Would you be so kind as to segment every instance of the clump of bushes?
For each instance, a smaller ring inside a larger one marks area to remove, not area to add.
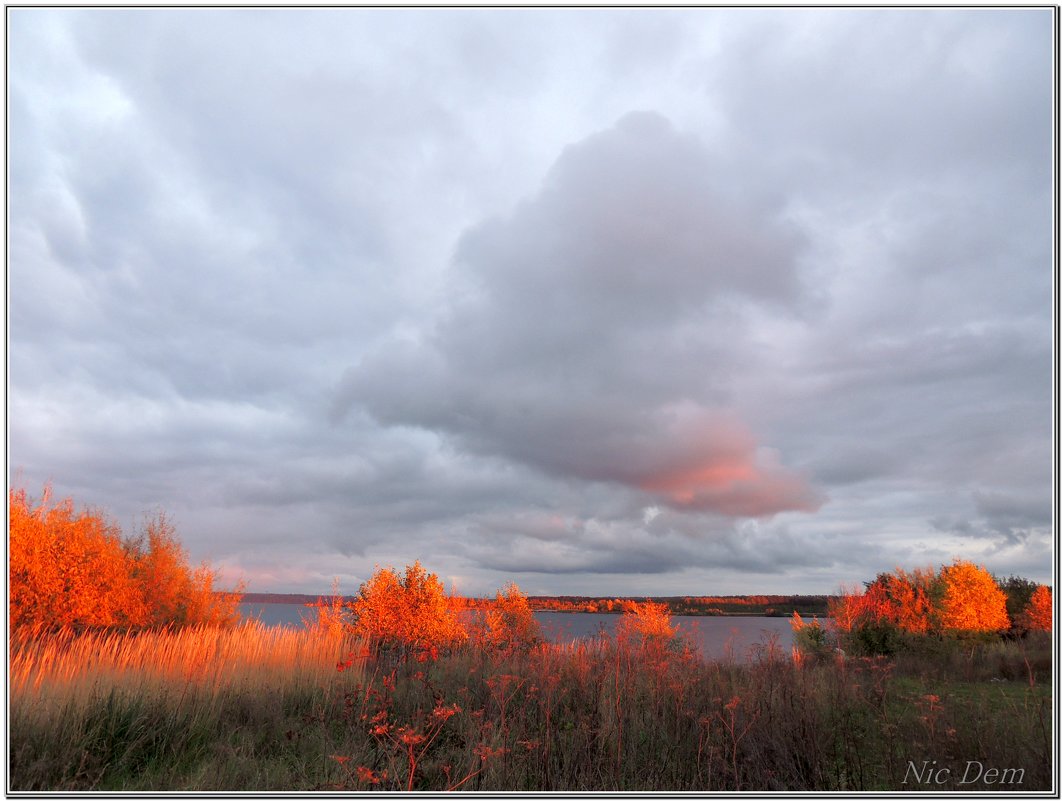
[[[436,655],[470,641],[477,647],[499,652],[525,652],[543,641],[542,631],[525,595],[515,583],[510,583],[480,610],[466,609],[463,599],[448,596],[439,578],[416,561],[400,574],[391,567],[377,569],[369,579],[362,584],[356,597],[344,604],[334,592],[332,604],[319,604],[321,623],[330,626],[341,625],[352,635],[367,639],[378,653],[390,653],[401,659],[412,655],[422,659],[427,654]]]
[[[956,560],[938,571],[923,569],[908,572],[900,569],[880,574],[860,592],[846,591],[828,602],[829,626],[804,624],[795,613],[793,623],[796,644],[803,654],[814,654],[837,648],[861,655],[891,655],[903,653],[939,653],[959,644],[992,643],[1003,635],[1020,637],[1035,631],[1051,631],[1051,589],[1014,576],[1000,583],[984,568],[967,561]]]
[[[138,627],[183,626],[200,624],[229,625],[238,619],[239,592],[226,593],[214,592],[215,572],[206,564],[193,568],[176,536],[174,525],[162,512],[150,518],[138,534],[129,538],[99,509],[76,509],[71,498],[52,503],[50,489],[46,487],[39,501],[29,498],[23,488],[9,491],[9,620],[13,629],[37,628]]]
[[[329,628],[341,622],[352,635],[367,639],[377,652],[396,654],[400,660],[411,655],[421,658],[429,652],[433,657],[467,642],[479,649],[501,654],[526,653],[544,642],[542,631],[526,596],[512,581],[479,608],[469,609],[463,599],[447,596],[437,576],[426,571],[417,560],[400,574],[391,567],[377,569],[361,586],[354,600],[343,603],[336,591],[331,602],[318,603],[319,624]],[[625,601],[616,639],[650,652],[681,648],[681,643],[667,605],[662,603]]]

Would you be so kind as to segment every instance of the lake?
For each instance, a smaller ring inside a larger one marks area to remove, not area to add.
[[[672,618],[681,634],[694,644],[706,658],[719,659],[732,655],[735,661],[746,662],[756,647],[767,643],[774,637],[777,647],[784,653],[789,653],[793,642],[789,617],[731,616],[676,616]],[[602,630],[613,632],[620,615],[539,611],[534,614],[542,626],[544,634],[553,642],[569,642],[579,638],[593,636]],[[239,604],[243,617],[258,618],[264,625],[298,627],[315,620],[315,610],[298,604]]]
[[[286,603],[239,603],[239,610],[243,618],[259,619],[265,626],[301,627],[316,620],[316,610],[300,604]]]
[[[747,662],[755,646],[765,645],[774,637],[778,648],[788,655],[793,643],[792,631],[789,617],[731,616],[674,616],[672,620],[681,635],[697,647],[705,658],[718,659],[732,655],[735,661]],[[621,616],[608,614],[570,613],[541,611],[535,614],[548,638],[555,642],[568,642],[581,637],[592,636],[602,630],[612,633]]]

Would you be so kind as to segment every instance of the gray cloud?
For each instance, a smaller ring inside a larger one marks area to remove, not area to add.
[[[938,530],[962,535],[993,540],[997,548],[1021,544],[1050,530],[1052,520],[1050,504],[1043,498],[1033,494],[975,491],[972,496],[974,514],[969,517],[937,517],[930,521]]]
[[[720,515],[658,510],[641,518],[608,522],[546,514],[514,520],[495,517],[478,518],[469,528],[465,549],[469,558],[485,567],[505,573],[584,574],[642,576],[669,573],[685,576],[722,570],[736,576],[777,576],[796,570],[810,572],[851,571],[851,557],[832,534],[811,538],[795,535],[786,524],[746,521],[738,524]],[[694,583],[689,578],[679,580],[688,585]]]
[[[890,567],[974,558],[997,572],[1049,579],[1052,559],[1052,12],[1033,9],[18,9],[9,14],[9,480],[106,507],[126,528],[156,506],[171,511],[194,559],[209,558],[258,589],[322,591],[336,574],[350,590],[378,563],[424,562],[465,589],[489,592],[511,577],[535,592],[658,592],[827,591]]]
[[[388,344],[347,373],[336,410],[361,402],[382,422],[441,430],[472,451],[506,456],[552,473],[594,481],[608,481],[654,493],[670,504],[748,516],[770,515],[788,509],[815,510],[822,501],[806,482],[757,450],[755,438],[735,412],[723,406],[727,391],[724,373],[745,335],[740,304],[761,301],[784,307],[800,301],[799,237],[767,208],[713,190],[709,154],[694,138],[680,135],[658,114],[628,114],[613,128],[566,149],[533,199],[521,203],[509,219],[487,221],[464,235],[457,249],[455,282],[464,291],[422,341]],[[729,339],[730,353],[682,341],[682,334],[696,323],[701,338],[710,332]]]

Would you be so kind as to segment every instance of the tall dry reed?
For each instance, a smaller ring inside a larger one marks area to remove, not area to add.
[[[78,632],[68,629],[50,633],[39,631],[18,632],[12,639],[10,659],[10,684],[13,703],[20,707],[38,705],[60,695],[67,702],[111,690],[129,695],[193,690],[213,695],[224,690],[253,690],[275,686],[278,680],[289,686],[294,683],[321,687],[335,680],[336,664],[352,646],[341,636],[328,636],[317,630],[271,627],[253,621],[232,629],[203,626],[158,631],[98,631]]]
[[[358,643],[315,629],[270,628],[251,622],[234,628],[195,627],[157,631],[62,631],[22,630],[12,637],[10,655],[10,723],[13,789],[97,789],[116,777],[164,758],[194,756],[199,746],[232,730],[234,720],[258,720],[271,727],[276,720],[285,719],[285,708],[301,708],[308,714],[318,710],[342,676],[335,667]]]

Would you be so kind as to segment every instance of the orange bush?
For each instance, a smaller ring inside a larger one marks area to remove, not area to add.
[[[793,634],[793,644],[792,653],[797,666],[803,665],[806,657],[821,658],[828,653],[834,641],[827,629],[815,618],[809,623],[804,621],[798,611],[794,610],[790,623]]]
[[[675,637],[677,632],[672,622],[671,615],[667,605],[650,601],[642,603],[627,601],[625,605],[624,614],[618,624],[617,631],[620,637],[635,636],[643,640],[670,641]]]
[[[1044,585],[1039,585],[1034,592],[1022,615],[1022,622],[1027,630],[1052,631],[1052,593],[1051,588]]]
[[[898,568],[894,573],[881,574],[867,589],[863,603],[863,613],[878,622],[886,622],[905,632],[924,634],[931,630],[933,613],[929,595],[929,586],[932,581],[932,571],[919,571],[909,574]]]
[[[868,585],[865,592],[844,591],[840,597],[828,599],[827,612],[837,630],[845,632],[870,624],[886,624],[908,633],[925,634],[935,627],[935,615],[931,597],[931,589],[934,579],[933,570],[917,570],[911,573],[898,569],[892,573],[882,573]]]
[[[188,568],[186,557],[165,517],[161,515],[147,525],[147,549],[143,547],[144,537],[123,540],[119,527],[95,509],[76,511],[70,498],[51,505],[50,490],[46,488],[39,503],[31,501],[22,488],[9,491],[9,617],[12,627],[39,625],[49,627],[141,626],[202,623],[227,623],[235,620],[239,595],[213,592],[214,573],[205,565],[195,570]]]
[[[126,548],[132,572],[148,602],[147,624],[155,626],[172,624],[185,625],[196,623],[225,624],[236,622],[238,595],[217,594],[213,590],[215,574],[205,563],[194,569],[189,567],[185,550],[177,539],[174,525],[161,511],[148,521],[141,535],[126,542]]]
[[[459,621],[454,603],[446,596],[443,585],[435,574],[430,574],[417,562],[405,568],[404,575],[400,577],[392,568],[378,568],[371,578],[363,583],[357,597],[348,604],[354,618],[353,627],[356,634],[370,637],[379,644],[426,648],[452,645],[467,636]]]
[[[827,601],[827,616],[835,630],[846,633],[859,625],[866,618],[866,605],[864,593],[854,589],[842,587],[841,594],[835,597],[830,597]]]
[[[34,624],[53,626],[122,625],[141,625],[146,619],[146,606],[140,589],[129,573],[119,530],[100,513],[86,510],[76,512],[70,499],[49,506],[50,492],[46,490],[39,503],[34,504],[22,489],[9,491],[9,614],[12,627]]]
[[[535,617],[526,597],[515,583],[510,582],[504,589],[498,591],[493,606],[486,610],[484,639],[489,646],[504,649],[522,649],[532,646],[542,639],[541,627]]]
[[[956,560],[952,565],[943,567],[940,572],[940,579],[943,589],[940,605],[940,626],[947,631],[974,632],[995,632],[1007,629],[1010,624],[1006,609],[1006,596],[986,569],[966,561]]]

